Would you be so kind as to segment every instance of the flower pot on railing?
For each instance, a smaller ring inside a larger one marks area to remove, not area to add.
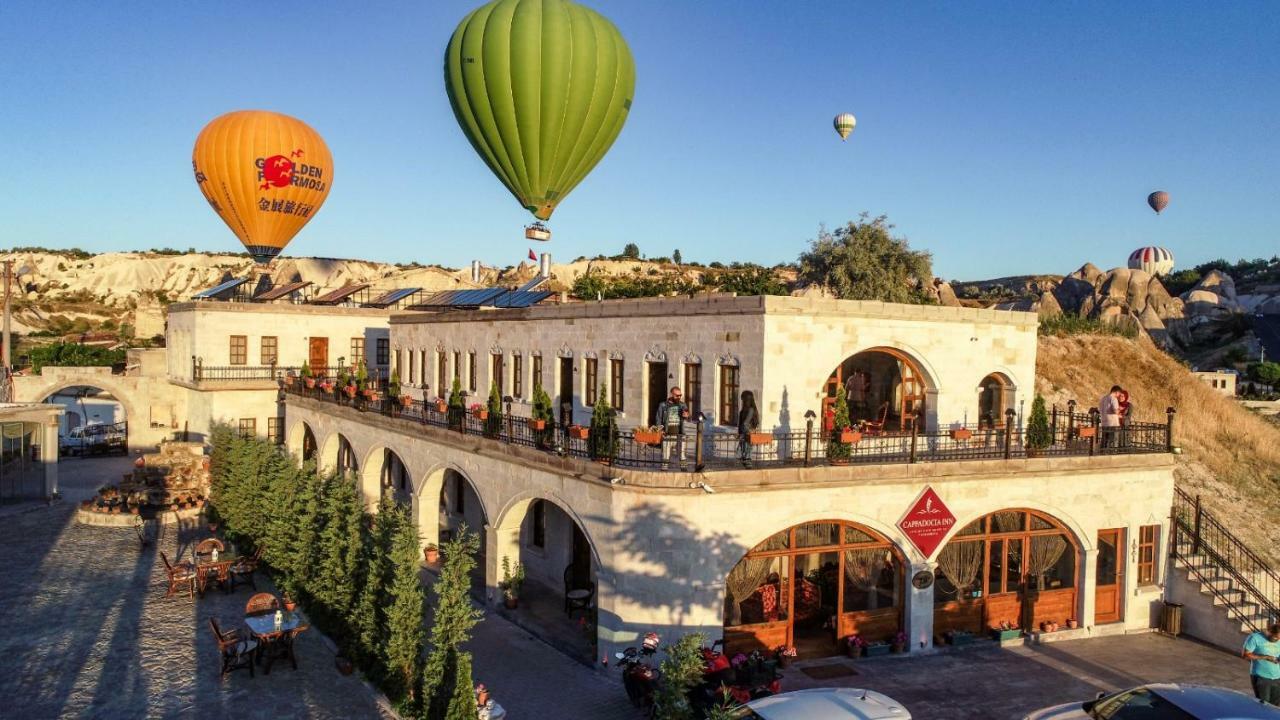
[[[448,406],[446,400],[440,399],[435,402],[435,408],[438,413],[443,413],[447,412]]]
[[[752,445],[766,445],[770,444],[774,441],[774,437],[772,433],[762,432],[751,432],[749,435],[749,443]]]
[[[355,386],[349,385],[343,388],[344,394],[350,399],[354,399],[357,391]]]
[[[580,440],[587,440],[589,437],[590,431],[589,427],[576,425],[573,425],[568,428],[568,431],[570,438]]]
[[[403,408],[408,410],[411,406],[413,401],[411,396],[407,395],[403,395],[399,398]]]
[[[488,419],[489,413],[487,409],[474,409],[473,412],[473,416],[477,419],[483,421]]]
[[[861,432],[848,428],[846,428],[839,433],[839,442],[846,444],[857,444],[862,438]]]
[[[314,378],[305,378],[304,383],[307,389],[314,389],[317,383]]]
[[[663,433],[659,431],[643,430],[638,429],[634,431],[633,436],[635,442],[646,445],[661,445],[663,438]]]
[[[544,431],[546,427],[546,419],[529,418],[528,423],[528,428],[534,431]]]
[[[952,440],[959,441],[969,441],[972,437],[972,431],[967,428],[958,428],[950,431],[950,436]]]
[[[1097,436],[1097,428],[1092,426],[1087,426],[1085,427],[1079,427],[1077,433],[1079,438],[1084,439],[1093,438]]]
[[[379,392],[371,390],[365,390],[364,396],[368,402],[377,402],[379,399]]]

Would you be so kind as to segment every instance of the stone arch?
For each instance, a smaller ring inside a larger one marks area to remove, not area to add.
[[[359,469],[360,489],[367,511],[375,513],[384,494],[389,494],[394,498],[402,502],[410,502],[413,490],[412,476],[404,459],[404,454],[387,445],[376,444],[367,452]]]
[[[149,419],[140,410],[138,404],[133,396],[136,390],[129,390],[112,375],[91,373],[59,373],[56,378],[40,385],[34,391],[22,392],[19,385],[15,382],[15,401],[43,403],[60,391],[76,387],[90,387],[109,392],[121,405],[124,411],[125,421],[145,429],[149,424]],[[140,446],[138,440],[140,433],[134,432],[129,434],[128,440],[130,449]]]
[[[977,393],[976,420],[980,427],[1003,426],[1006,409],[1016,409],[1017,399],[1017,386],[1011,373],[1004,368],[999,368],[986,373],[977,384]]]
[[[337,430],[331,432],[320,447],[317,466],[321,473],[337,472],[343,470],[351,470],[358,473],[360,466],[353,445],[347,437]]]
[[[492,520],[488,503],[479,486],[463,468],[453,463],[443,463],[435,466],[422,475],[414,487],[412,496],[413,506],[413,515],[424,547],[429,544],[439,544],[441,535],[442,494],[446,491],[446,480],[456,475],[461,477],[471,492],[467,495],[467,499],[475,501],[482,519],[478,526],[469,528],[480,534],[483,543],[485,533]]]
[[[290,453],[294,454],[303,462],[315,461],[319,463],[319,448],[315,433],[307,422],[300,420],[292,424],[288,432],[287,447]]]
[[[590,548],[593,567],[598,570],[602,567],[597,545],[588,530],[583,518],[574,511],[569,503],[549,492],[541,493],[532,490],[519,493],[507,500],[492,527],[499,532],[509,532],[514,528],[517,535],[531,505],[538,500],[549,501],[570,518],[586,538]]]

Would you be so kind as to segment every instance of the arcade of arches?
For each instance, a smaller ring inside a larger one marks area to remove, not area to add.
[[[752,549],[731,571],[725,583],[724,633],[726,652],[733,653],[757,649],[768,650],[785,644],[796,646],[801,658],[842,653],[840,641],[855,632],[867,640],[890,640],[903,626],[904,557],[888,539],[861,525],[838,521],[819,521],[795,526],[777,533]]]
[[[856,428],[862,423],[870,423],[874,427],[888,431],[908,432],[917,419],[926,416],[927,380],[918,363],[904,353],[892,348],[872,348],[852,355],[835,368],[825,383],[823,397],[824,421],[828,430],[832,429],[834,403],[839,394],[844,393],[848,404],[851,425]]]
[[[955,629],[982,634],[988,628],[1007,622],[1014,627],[1033,629],[1046,620],[1064,624],[1077,613],[1077,571],[1081,564],[1079,548],[1072,534],[1056,519],[1036,511],[1013,509],[992,513],[972,522],[957,532],[939,553],[934,590],[934,631],[936,636]]]

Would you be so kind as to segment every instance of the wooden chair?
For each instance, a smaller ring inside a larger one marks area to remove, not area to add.
[[[257,590],[254,574],[259,564],[262,551],[262,547],[258,547],[251,556],[238,558],[230,567],[229,572],[231,579],[231,587],[234,588],[237,583],[243,583],[247,581],[252,586],[255,591]]]
[[[883,434],[889,410],[889,403],[886,401],[881,405],[877,414],[878,420],[867,420],[862,422],[862,433],[873,436]]]
[[[214,538],[208,538],[198,543],[195,550],[195,555],[200,558],[211,556],[214,549],[221,553],[225,552],[225,547],[221,540]]]
[[[589,611],[595,592],[594,583],[576,583],[572,565],[566,567],[563,575],[565,598],[564,608],[567,615],[571,617],[574,610]]]
[[[191,564],[184,562],[174,565],[168,559],[163,550],[160,554],[166,568],[168,585],[165,597],[172,597],[184,584],[187,588],[190,598],[194,599],[197,576],[196,570]]]
[[[214,619],[210,618],[209,623],[218,645],[222,660],[221,675],[225,675],[234,670],[245,668],[249,670],[251,677],[254,677],[254,653],[258,646],[257,641],[249,638],[241,638],[238,631],[234,630],[223,632]]]
[[[245,607],[245,612],[246,616],[273,612],[281,607],[280,601],[277,597],[270,593],[257,593],[250,598]]]

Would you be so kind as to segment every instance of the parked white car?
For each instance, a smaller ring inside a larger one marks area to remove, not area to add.
[[[770,720],[910,720],[911,715],[901,704],[884,694],[869,690],[846,688],[814,688],[782,693],[752,701],[736,711],[734,718]]]
[[[1026,716],[1025,720],[1280,720],[1280,708],[1263,704],[1252,696],[1232,690],[1216,687],[1186,684],[1149,684],[1111,694],[1102,694],[1095,700],[1060,705],[1036,711]]]

